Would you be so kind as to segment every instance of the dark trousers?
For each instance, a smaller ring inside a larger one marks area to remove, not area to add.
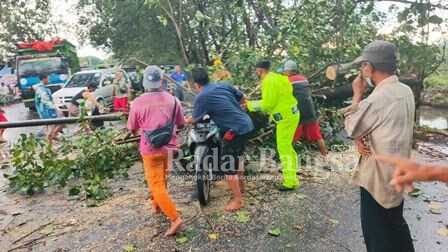
[[[361,219],[362,229],[366,246],[368,252],[410,252],[414,251],[412,240],[408,225],[403,217],[403,208],[404,202],[394,208],[387,209],[378,204],[368,191],[361,187]]]

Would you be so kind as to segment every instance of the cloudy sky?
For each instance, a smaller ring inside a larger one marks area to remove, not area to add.
[[[52,9],[53,17],[59,24],[57,27],[58,31],[57,32],[58,37],[66,39],[76,45],[78,50],[78,56],[96,56],[103,59],[109,55],[105,52],[97,49],[90,45],[80,45],[80,42],[77,37],[74,28],[78,21],[78,17],[74,9],[74,5],[79,1],[75,0],[51,0],[51,5]]]
[[[57,26],[58,37],[64,38],[70,41],[76,45],[78,49],[78,56],[88,56],[93,55],[103,59],[109,55],[105,52],[90,45],[81,45],[73,28],[76,24],[78,20],[78,16],[75,13],[74,6],[78,0],[51,0],[54,16],[53,18],[57,20],[60,25]],[[380,33],[389,33],[397,26],[395,14],[391,14],[393,17],[389,23],[380,29]],[[389,12],[389,7],[393,4],[389,2],[378,2],[374,5],[376,9],[387,13]],[[439,32],[430,33],[430,41],[438,43],[443,42],[443,35]],[[445,10],[435,14],[441,16],[448,16],[448,11]],[[448,24],[444,24],[443,33],[448,37]],[[407,5],[398,3],[399,4],[395,4],[399,9],[403,9]],[[448,6],[448,0],[442,0],[442,2],[446,1]]]

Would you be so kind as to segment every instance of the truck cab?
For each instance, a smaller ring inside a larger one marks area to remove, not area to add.
[[[15,68],[17,77],[18,85],[21,90],[22,96],[22,100],[27,108],[34,109],[35,107],[34,97],[35,93],[32,86],[40,82],[39,75],[48,75],[50,84],[48,87],[53,93],[63,87],[71,75],[72,74],[78,72],[80,69],[75,47],[70,43],[64,40],[56,40],[44,42],[40,41],[29,43],[18,44],[19,50],[18,48],[15,60]]]

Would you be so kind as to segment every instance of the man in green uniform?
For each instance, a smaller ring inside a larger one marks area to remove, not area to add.
[[[294,135],[300,119],[300,114],[297,105],[297,101],[293,94],[292,86],[287,77],[269,71],[270,69],[270,62],[266,60],[262,60],[256,63],[256,72],[262,82],[262,96],[261,100],[247,101],[247,109],[252,112],[257,111],[270,114],[270,118],[276,123],[276,136],[277,148],[283,168],[283,182],[279,189],[281,191],[286,191],[293,190],[299,187],[299,182],[296,175],[297,167],[297,155],[292,145]]]

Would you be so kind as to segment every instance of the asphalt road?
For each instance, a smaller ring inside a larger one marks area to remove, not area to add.
[[[32,111],[26,108],[22,102],[15,104],[3,107],[4,112],[5,110],[5,115],[8,121],[21,121],[35,119],[40,119],[36,111]],[[10,143],[14,143],[19,138],[21,133],[31,133],[40,135],[44,136],[44,131],[43,133],[44,126],[39,126],[35,127],[13,128],[5,129],[4,136]]]
[[[248,183],[248,191],[244,194],[248,204],[242,211],[249,219],[248,223],[239,221],[234,213],[221,213],[220,208],[228,198],[227,187],[222,183],[216,183],[212,191],[212,203],[200,211],[195,200],[190,199],[190,195],[196,189],[192,181],[174,180],[181,175],[173,175],[170,187],[170,191],[186,220],[185,227],[180,230],[178,236],[170,238],[152,234],[154,228],[164,230],[166,222],[165,218],[153,219],[148,213],[149,206],[147,191],[141,166],[139,163],[129,171],[130,179],[113,181],[111,185],[115,193],[113,197],[103,202],[98,207],[90,208],[84,207],[82,197],[73,199],[68,197],[67,189],[49,188],[46,192],[30,197],[7,193],[7,183],[2,174],[10,171],[0,170],[0,210],[4,211],[0,216],[0,251],[5,251],[13,246],[12,242],[53,219],[57,238],[47,238],[47,242],[33,247],[33,251],[56,251],[65,249],[75,251],[119,251],[127,244],[136,245],[138,251],[152,250],[165,251],[219,251],[365,251],[359,219],[359,189],[350,184],[348,174],[334,172],[325,180],[303,180],[301,188],[295,192],[280,195],[269,186],[273,179],[267,181],[257,180]],[[410,227],[416,251],[447,251],[448,237],[437,234],[437,230],[448,225],[448,185],[441,183],[416,183],[422,193],[416,197],[406,196],[404,215]],[[414,150],[412,156],[416,159],[446,165],[446,141],[438,144],[424,142],[423,149],[427,145],[431,145],[428,153]],[[37,113],[29,111],[21,104],[4,107],[7,118],[11,121],[29,120],[38,118]],[[6,129],[5,136],[11,143],[17,140],[21,133],[43,134],[43,126]],[[267,229],[278,227],[282,232],[279,237],[268,236]],[[193,233],[198,235],[182,243],[175,240],[180,237],[188,237]],[[350,156],[350,152],[331,154],[339,156],[342,160]],[[65,130],[69,135],[76,129],[77,125],[71,125]],[[216,233],[219,239],[213,240],[208,237],[209,233]],[[441,153],[440,157],[431,156],[437,150]],[[437,211],[430,211],[435,206],[441,209]]]
[[[23,103],[19,103],[8,106],[2,108],[5,112],[5,115],[8,121],[24,121],[34,119],[39,119],[38,113],[25,107]],[[10,128],[5,130],[4,137],[8,140],[10,145],[15,143],[20,137],[20,134],[24,133],[27,134],[31,133],[35,134],[40,137],[45,138],[45,134],[44,130],[46,126],[36,126],[32,127]],[[64,129],[64,134],[69,135],[75,133],[78,129],[78,124],[71,124],[66,126]]]

